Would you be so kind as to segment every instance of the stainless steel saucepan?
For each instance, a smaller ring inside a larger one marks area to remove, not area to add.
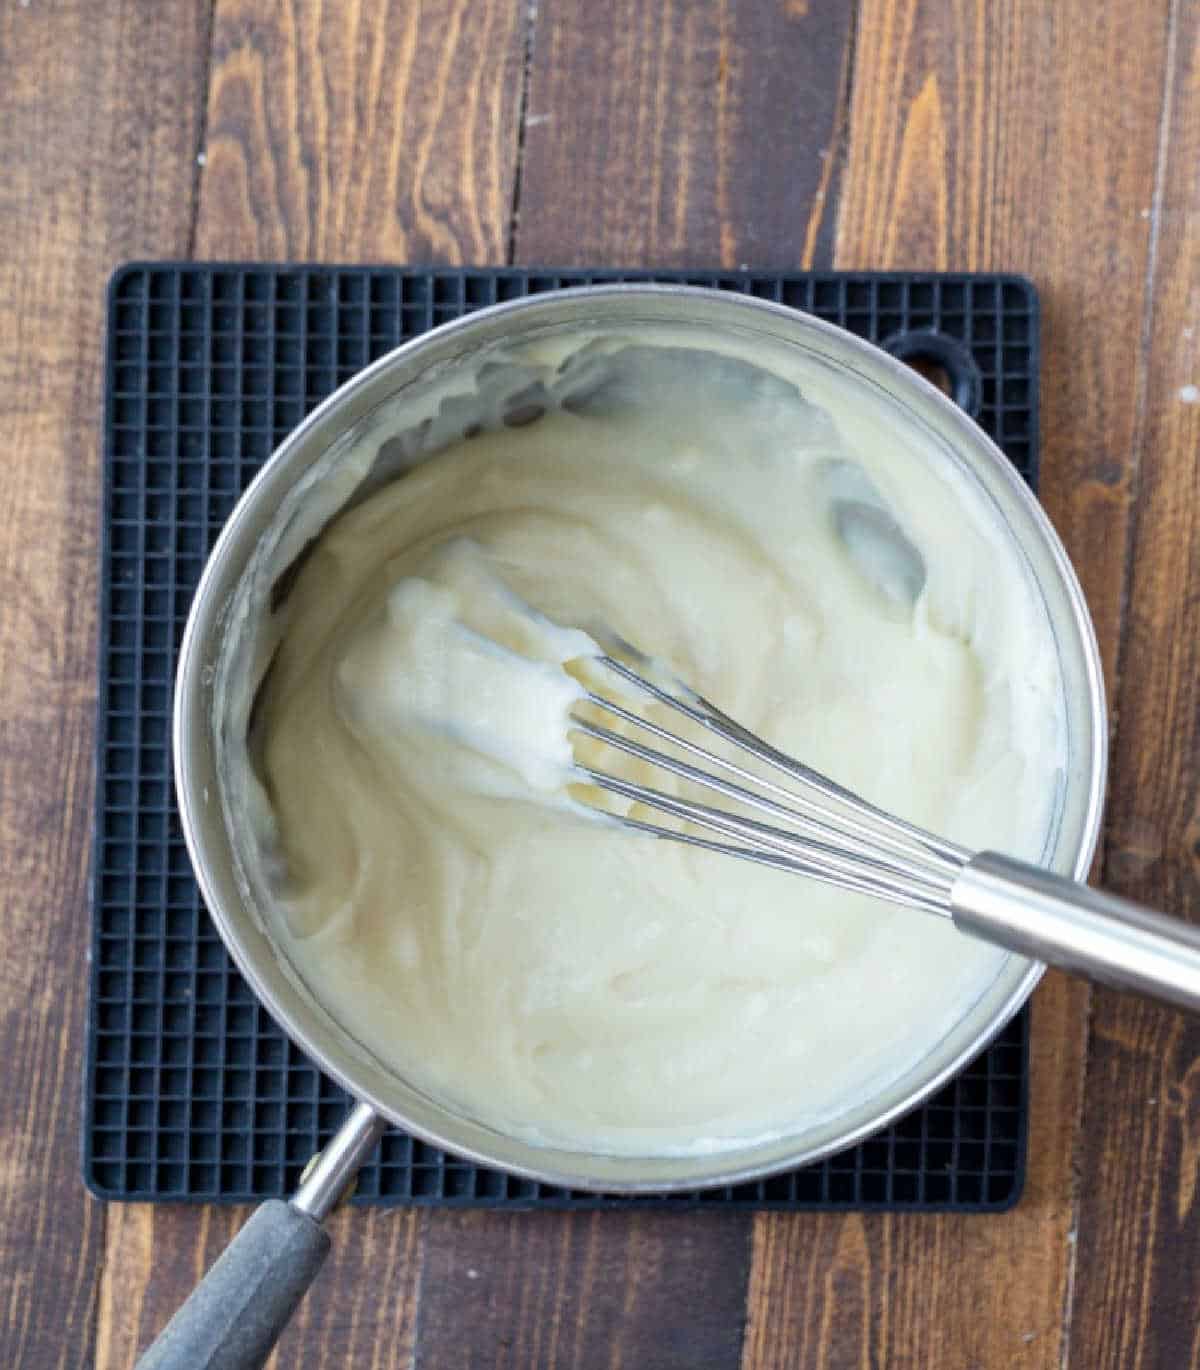
[[[303,549],[294,529],[325,500],[317,525],[363,489],[337,465],[350,440],[385,404],[413,402],[487,351],[537,336],[569,341],[598,330],[664,326],[692,329],[699,345],[731,333],[770,352],[795,348],[893,406],[897,422],[920,426],[931,451],[975,480],[1028,564],[1052,629],[1065,688],[1068,764],[1043,865],[1080,880],[1086,876],[1097,840],[1106,767],[1106,713],[1094,634],[1076,577],[1052,527],[1005,457],[949,399],[889,354],[816,319],[748,297],[674,286],[619,285],[562,291],[498,305],[443,326],[400,348],[347,383],[286,439],[238,504],[213,551],[196,594],[180,654],[174,721],[174,764],[182,826],[203,896],[233,960],[268,1010],[315,1063],[359,1101],[290,1202],[271,1201],[259,1209],[141,1362],[143,1367],[238,1370],[261,1363],[329,1248],[321,1224],[388,1122],[472,1161],[560,1185],[609,1192],[652,1192],[733,1184],[813,1161],[861,1141],[936,1091],[987,1044],[1030,995],[1044,967],[1013,955],[1004,963],[992,985],[918,1064],[842,1114],[793,1136],[710,1155],[629,1157],[566,1151],[506,1136],[425,1095],[364,1049],[322,1006],[276,946],[240,872],[238,842],[227,821],[221,761],[225,730],[233,726],[219,686],[231,654],[263,628],[247,607],[246,580],[264,565],[264,547]],[[367,479],[394,477],[384,464]]]

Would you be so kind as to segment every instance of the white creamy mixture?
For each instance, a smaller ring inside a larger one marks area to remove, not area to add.
[[[888,404],[797,358],[792,382],[684,350],[606,342],[591,359],[538,371],[533,391],[501,421],[418,462],[337,519],[305,558],[277,613],[280,645],[255,709],[254,756],[264,798],[254,822],[273,859],[275,935],[300,975],[353,1036],[415,1085],[502,1131],[578,1149],[634,1154],[710,1151],[792,1132],[843,1110],[877,1083],[913,1065],[989,985],[1005,958],[937,920],[720,856],[637,835],[577,811],[564,789],[572,759],[565,718],[581,694],[579,662],[616,635],[645,650],[753,731],[885,807],[962,843],[1041,857],[1062,765],[1061,687],[1046,621],[1029,575],[983,499]]]

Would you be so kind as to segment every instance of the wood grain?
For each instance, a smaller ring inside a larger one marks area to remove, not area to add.
[[[1121,892],[1200,923],[1200,14],[1194,5],[1175,7],[1164,113],[1163,163],[1150,223],[1155,242],[1144,389],[1144,421],[1135,437],[1138,473],[1105,871],[1107,883]],[[1069,1365],[1099,1369],[1177,1370],[1200,1365],[1200,1193],[1200,1027],[1194,1019],[1105,991],[1096,992],[1083,1128],[1078,1280]]]
[[[101,331],[105,277],[124,256],[186,251],[208,11],[202,0],[172,5],[170,13],[135,4],[96,6],[84,0],[63,0],[54,6],[0,6],[0,422],[5,454],[0,477],[0,789],[0,1053],[7,1073],[0,1101],[0,1364],[31,1370],[90,1365],[105,1210],[85,1195],[80,1174],[79,1108],[86,999],[87,897],[94,741]],[[137,80],[130,80],[130,54],[137,53]]]
[[[201,257],[321,261],[499,263],[506,252],[516,159],[516,128],[524,48],[523,7],[505,0],[442,0],[438,3],[353,0],[284,0],[267,7],[253,0],[217,0],[196,254]]]
[[[417,1211],[343,1209],[328,1222],[334,1252],[281,1338],[268,1370],[287,1370],[297,1366],[352,1367],[356,1370],[386,1370],[412,1364],[417,1295],[421,1277],[423,1216]],[[245,1221],[249,1209],[215,1207],[120,1205],[110,1208],[104,1278],[99,1303],[96,1370],[125,1370],[160,1330]]]
[[[766,0],[712,7],[575,1],[542,8],[533,29],[514,243],[518,261],[557,264],[809,264],[828,247],[830,193],[848,52],[849,8],[837,2],[787,8]],[[738,1364],[748,1264],[748,1219],[743,1215],[607,1214],[594,1215],[430,1215],[417,1364],[435,1370],[460,1365],[578,1367],[630,1365],[714,1370]]]
[[[515,1214],[443,1212],[430,1215],[417,1360],[418,1370],[523,1370],[524,1366],[547,1370],[716,1370],[737,1365],[742,1337],[745,1277],[749,1256],[746,1225],[727,1214],[673,1213]]]
[[[1076,994],[1056,976],[1035,996],[1032,1033],[1031,1149],[1025,1194],[1016,1209],[1003,1215],[761,1215],[756,1219],[743,1370],[783,1370],[794,1366],[833,1367],[1059,1367],[1071,1215],[1069,1168],[1076,1123],[1083,1027]],[[1063,1089],[1063,1076],[1076,1081],[1074,1089]]]
[[[525,36],[519,8],[501,0],[381,5],[300,0],[267,7],[244,0],[216,0],[205,143],[193,247],[198,257],[272,260],[501,262],[506,249],[517,154],[516,124]],[[271,1363],[283,1366],[406,1366],[412,1363],[417,1291],[421,1278],[424,1213],[353,1210],[334,1220],[332,1255]],[[156,1334],[235,1231],[245,1214],[179,1207],[123,1210],[108,1234],[102,1302],[103,1365],[123,1366]],[[137,1308],[137,1318],[122,1321],[121,1309]]]
[[[848,149],[834,259],[839,267],[1025,270],[1039,286],[1043,303],[1043,499],[1082,575],[1111,681],[1115,674],[1133,482],[1142,309],[1148,262],[1154,176],[1168,3],[1098,8],[1078,0],[1043,6],[938,0],[864,0],[857,29]],[[756,1229],[745,1369],[797,1365],[1060,1367],[1074,1240],[1073,1145],[1082,1097],[1088,990],[1056,975],[1037,992],[1034,1006],[1030,1168],[1025,1198],[1010,1215],[819,1219],[760,1217]]]
[[[979,0],[866,0],[859,26],[848,164],[838,226],[837,263],[840,267],[993,269],[1024,271],[1036,281],[1043,301],[1042,500],[1062,535],[1084,583],[1111,685],[1118,641],[1132,485],[1139,362],[1169,0],[1133,0],[1101,7],[1083,0],[1040,6]]]
[[[545,265],[714,266],[796,267],[828,264],[853,6],[837,0],[785,5],[773,0],[724,0],[708,6],[673,0],[648,5],[639,0],[566,0],[541,7],[533,35],[515,244],[517,261]]]
[[[1106,876],[1116,888],[1200,917],[1199,409],[1187,387],[1200,385],[1200,66],[1197,10],[1181,1],[863,0],[851,45],[852,7],[835,0],[508,3],[504,0],[215,1],[208,92],[209,2],[20,0],[0,8],[0,416],[8,457],[0,474],[0,809],[0,1048],[11,1082],[0,1107],[0,1365],[127,1367],[243,1219],[242,1211],[96,1205],[83,1194],[77,1167],[94,678],[100,332],[103,280],[117,261],[142,254],[346,260],[609,262],[642,265],[796,265],[891,266],[1025,269],[1039,283],[1045,308],[1043,494],[1084,578],[1119,710]],[[1080,1105],[1087,991],[1053,977],[1035,1001],[1031,1173],[1025,1201],[1006,1217],[760,1217],[752,1227],[730,1215],[526,1215],[350,1211],[334,1219],[334,1257],[273,1362],[276,1366],[609,1366],[768,1367],[1196,1367],[1197,1032],[1176,1016],[1098,994],[1077,1197],[1070,1167]],[[1069,1294],[1077,1199],[1079,1256],[1075,1299]]]

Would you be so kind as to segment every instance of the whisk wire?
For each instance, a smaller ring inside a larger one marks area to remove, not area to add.
[[[674,694],[608,655],[594,659],[639,692],[720,738],[739,757],[735,762],[637,712],[637,697],[611,700],[599,690],[587,695],[583,710],[597,709],[659,740],[666,752],[573,711],[572,724],[576,731],[650,768],[648,777],[639,768],[629,778],[600,769],[609,762],[576,752],[575,778],[632,802],[626,813],[602,808],[610,820],[661,839],[727,855],[948,918],[958,930],[1020,955],[1086,974],[1104,984],[1133,989],[1200,1013],[1200,931],[1180,921],[990,850],[973,853],[884,812],[755,736],[684,684]],[[728,809],[642,783],[660,772],[734,802]],[[646,821],[639,806],[668,818],[664,823]],[[770,781],[750,768],[757,762],[771,769]]]
[[[710,774],[676,758],[585,720],[575,719],[575,726],[579,731],[618,750],[753,809],[790,821],[800,833],[807,834],[813,848],[828,857],[838,850],[827,842],[829,838],[846,840],[849,835],[834,822],[815,819],[796,809],[756,794],[746,788]],[[889,871],[928,882],[931,858],[927,856],[926,865],[901,855],[869,863]],[[786,839],[789,850],[808,844],[788,832],[755,824],[755,832]],[[725,764],[723,759],[704,749],[687,744],[684,739],[674,739],[678,744],[698,753],[714,764]],[[604,788],[609,777],[600,772],[588,770],[588,775]],[[646,788],[656,801],[664,798],[660,792]],[[748,775],[742,768],[730,765],[729,769]]]
[[[623,663],[605,655],[596,662],[613,671],[636,689],[820,796],[819,800],[763,776],[592,690],[587,693],[587,703],[738,780],[729,780],[573,712],[572,725],[578,732],[640,761],[787,825],[782,827],[583,765],[578,766],[580,777],[606,791],[732,841],[721,841],[625,815],[619,817],[626,825],[659,837],[727,854],[945,916],[950,912],[950,887],[970,854],[878,809],[830,779],[775,750],[689,690],[685,699],[651,682]]]
[[[854,857],[842,850],[809,839],[795,838],[790,834],[711,806],[666,794],[651,787],[581,767],[582,774],[602,788],[704,828],[756,844],[748,848],[693,839],[691,834],[626,817],[620,821],[661,837],[750,857],[779,856],[781,860],[766,862],[841,887],[916,905],[941,914],[948,913],[949,882],[913,879],[869,857]]]
[[[635,688],[734,745],[742,747],[770,767],[820,795],[823,804],[789,790],[779,790],[763,778],[743,770],[741,774],[760,785],[783,793],[791,804],[804,805],[825,820],[832,817],[825,805],[832,800],[848,812],[838,816],[848,831],[865,840],[880,841],[886,834],[925,857],[932,853],[947,862],[947,868],[956,871],[971,857],[966,849],[913,825],[874,805],[819,772],[770,746],[705,699],[689,690],[693,704],[653,683],[616,659],[606,655],[596,658],[596,663],[616,673]],[[632,722],[691,751],[694,745],[600,695],[589,692],[589,701],[611,709]],[[728,770],[734,765],[709,753],[708,759]]]
[[[793,874],[798,874],[833,887],[852,890],[902,904],[944,917],[948,916],[945,901],[940,898],[932,898],[915,887],[910,890],[861,877],[833,873],[822,865],[762,848],[746,847],[731,843],[720,842],[691,833],[670,830],[658,825],[627,816],[620,819],[623,825],[660,838],[734,857]]]

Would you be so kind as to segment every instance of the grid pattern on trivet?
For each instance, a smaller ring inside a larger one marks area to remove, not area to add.
[[[926,329],[963,343],[979,369],[980,420],[1031,484],[1036,482],[1038,323],[1036,295],[1025,280],[1007,277],[218,266],[159,263],[122,268],[111,281],[108,316],[97,802],[84,1166],[87,1183],[105,1198],[247,1200],[286,1193],[343,1116],[348,1101],[279,1031],[234,969],[202,906],[174,811],[170,766],[170,709],[175,652],[204,558],[241,490],[280,440],[313,406],[368,362],[437,324],[498,300],[591,281],[664,279],[742,291],[807,310],[873,340],[897,342]],[[391,1131],[358,1181],[358,1200],[526,1207],[672,1206],[999,1209],[1017,1200],[1024,1174],[1028,1019],[1022,1013],[981,1057],[926,1105],[870,1141],[812,1167],[757,1183],[667,1197],[597,1198],[481,1169]]]

